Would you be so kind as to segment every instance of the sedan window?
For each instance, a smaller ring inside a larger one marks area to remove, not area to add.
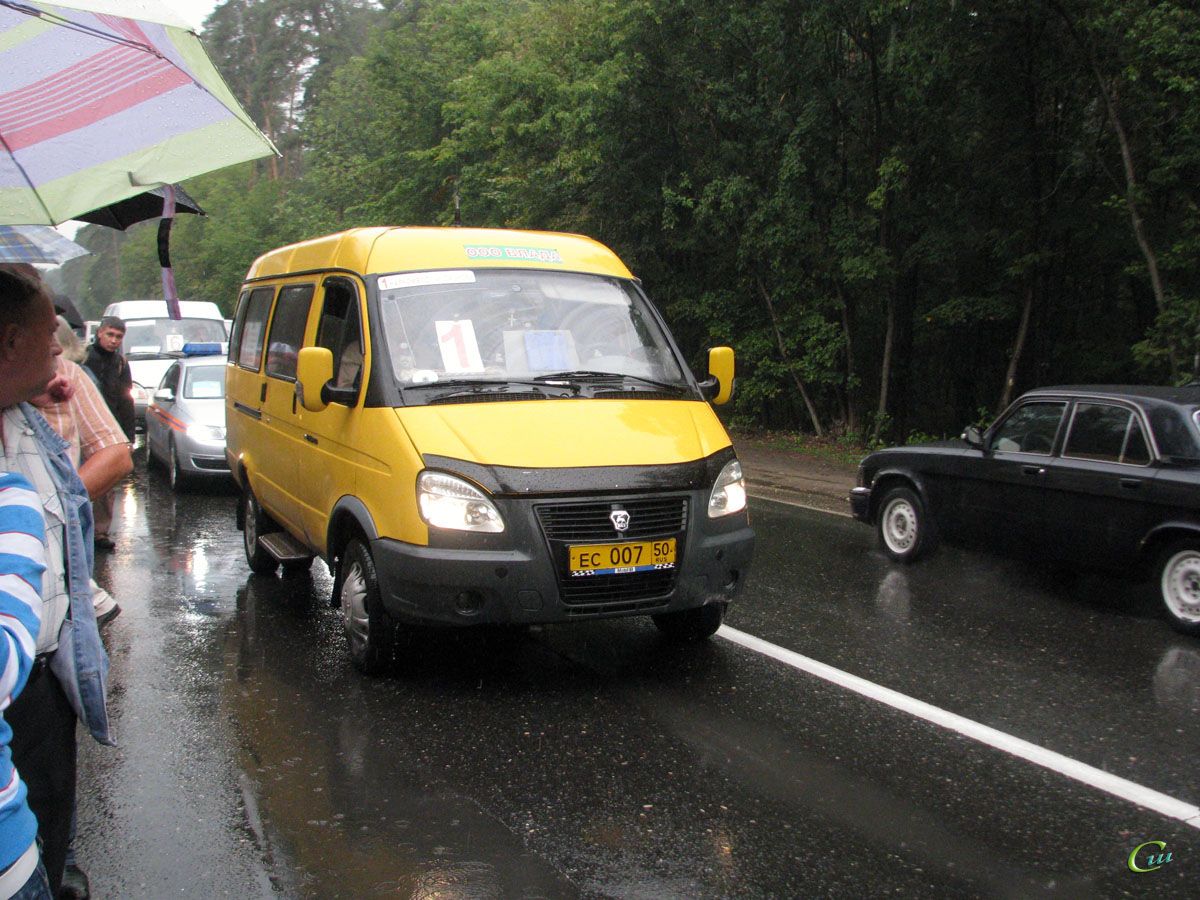
[[[1036,402],[1024,404],[1018,408],[994,429],[990,437],[989,449],[1004,452],[1018,452],[1048,455],[1052,452],[1056,435],[1066,406],[1066,402]]]
[[[1148,464],[1150,457],[1148,446],[1138,418],[1130,409],[1107,404],[1079,403],[1075,412],[1063,455],[1073,458],[1142,465]]]

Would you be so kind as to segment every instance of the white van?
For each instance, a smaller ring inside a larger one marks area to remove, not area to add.
[[[227,351],[228,332],[223,315],[215,302],[180,301],[181,319],[170,319],[164,300],[133,300],[112,303],[104,310],[104,316],[117,316],[125,322],[126,332],[121,351],[129,362],[133,381],[132,389],[137,425],[144,428],[147,407],[158,384],[173,360],[181,354],[185,343],[221,343],[223,352]]]

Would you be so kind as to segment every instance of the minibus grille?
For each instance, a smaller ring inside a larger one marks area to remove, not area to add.
[[[644,498],[626,501],[621,500],[547,505],[537,505],[535,509],[540,524],[547,539],[553,541],[636,540],[671,536],[687,527],[688,497],[666,496],[657,498]],[[629,512],[630,524],[624,533],[616,532],[610,517],[616,506]]]
[[[560,596],[569,616],[599,616],[651,612],[666,605],[674,588],[676,577],[683,560],[689,507],[688,497],[675,496],[536,505],[535,510],[554,561]],[[572,544],[664,539],[676,538],[676,564],[674,568],[630,573],[571,577],[569,570],[569,548]],[[618,507],[629,514],[629,526],[625,532],[616,532],[610,515]]]

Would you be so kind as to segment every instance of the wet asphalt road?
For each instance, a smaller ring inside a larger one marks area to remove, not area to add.
[[[119,508],[118,551],[101,560],[96,576],[124,606],[106,636],[113,662],[111,707],[121,746],[111,750],[81,739],[80,854],[98,900],[125,898],[373,898],[703,900],[707,898],[1193,898],[1200,894],[1200,831],[804,673],[722,638],[688,649],[665,644],[648,620],[620,620],[506,633],[421,634],[395,674],[370,680],[349,667],[324,565],[301,577],[252,577],[245,564],[230,491],[175,495],[140,460]],[[764,500],[751,505],[759,542],[755,568],[729,626],[1192,804],[1200,803],[1200,641],[1175,635],[1159,617],[1146,588],[1085,578],[1067,582],[1019,564],[946,548],[921,567],[888,565],[868,529],[848,519]],[[1128,854],[1145,841],[1163,841],[1172,860],[1150,873],[1130,872]]]

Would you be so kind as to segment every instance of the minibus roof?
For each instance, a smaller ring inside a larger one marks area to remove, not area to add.
[[[273,250],[257,258],[246,275],[246,281],[328,270],[348,270],[362,275],[431,270],[493,268],[537,268],[561,271],[593,273],[631,279],[632,273],[610,249],[587,237],[562,233],[489,229],[396,227],[357,228]]]

